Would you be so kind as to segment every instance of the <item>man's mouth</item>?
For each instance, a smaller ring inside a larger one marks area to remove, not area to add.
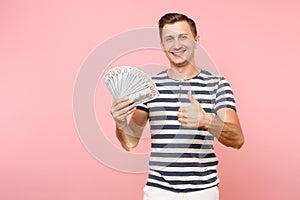
[[[182,56],[185,52],[187,50],[182,50],[178,51],[170,51],[171,54],[177,57],[182,57]]]

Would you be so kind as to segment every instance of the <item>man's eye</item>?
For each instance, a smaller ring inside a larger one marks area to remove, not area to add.
[[[172,38],[166,38],[167,43],[168,42],[172,41]]]
[[[189,38],[185,35],[180,36],[181,39],[185,39]]]

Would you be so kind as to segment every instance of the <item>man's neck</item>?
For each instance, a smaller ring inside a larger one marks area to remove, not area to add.
[[[176,66],[172,64],[169,66],[171,66],[169,70],[168,68],[168,73],[167,71],[169,77],[176,80],[180,80],[189,79],[195,77],[201,70],[193,64],[189,63],[189,64],[182,66]]]

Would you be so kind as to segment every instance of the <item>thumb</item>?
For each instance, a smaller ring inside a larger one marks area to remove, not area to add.
[[[189,90],[188,93],[188,97],[189,101],[193,104],[195,100],[195,99],[192,94],[191,90]]]

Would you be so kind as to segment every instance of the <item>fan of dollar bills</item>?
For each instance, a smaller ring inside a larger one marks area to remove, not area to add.
[[[157,89],[150,76],[144,72],[136,68],[128,66],[120,66],[111,69],[105,74],[103,80],[107,88],[114,99],[117,99],[123,97],[127,97],[131,100],[138,104],[151,100],[158,97],[159,93]]]

